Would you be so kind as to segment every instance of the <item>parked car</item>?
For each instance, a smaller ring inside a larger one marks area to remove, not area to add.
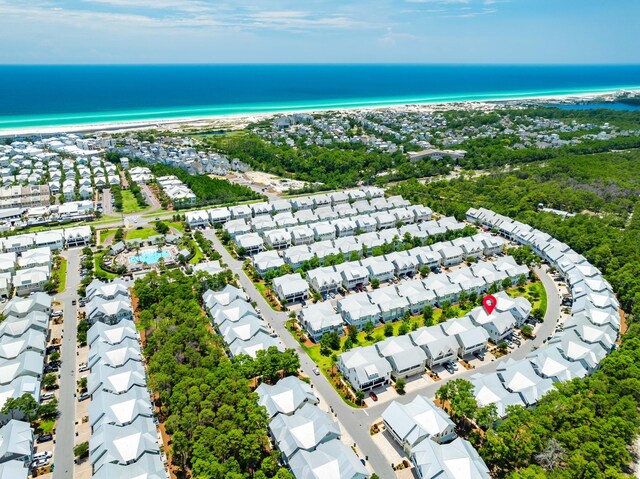
[[[370,398],[374,401],[378,401],[378,398],[376,394],[372,391],[370,391],[369,394]]]
[[[48,458],[44,458],[37,460],[32,463],[32,467],[37,468],[43,467],[48,465],[50,461],[49,460]]]
[[[41,395],[40,398],[41,401],[44,401],[52,399],[56,396],[55,395],[53,392],[48,392],[46,393]]]
[[[90,398],[90,394],[86,392],[81,394],[78,397],[78,401],[83,401]]]
[[[81,364],[78,369],[79,372],[84,372],[89,370],[89,368],[87,364]]]
[[[51,434],[49,434],[39,435],[36,441],[38,443],[42,443],[50,441],[53,439],[53,435]]]
[[[455,370],[452,364],[453,363],[448,362],[443,365],[446,370],[451,374],[454,374],[455,372]]]
[[[52,457],[52,452],[50,451],[43,451],[33,455],[33,460],[35,461]]]
[[[481,361],[484,361],[485,356],[483,352],[479,352],[479,351],[474,353],[474,356]]]
[[[74,299],[73,301],[72,299],[72,305],[76,305],[77,303],[78,302]]]
[[[313,370],[314,374],[316,375],[320,375],[320,371],[318,367],[315,367]]]

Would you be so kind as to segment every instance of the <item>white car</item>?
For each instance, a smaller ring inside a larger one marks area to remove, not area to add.
[[[43,451],[33,455],[33,460],[36,461],[44,459],[47,459],[53,456],[51,451]]]
[[[48,465],[50,461],[49,460],[48,458],[44,458],[35,461],[32,463],[32,467],[37,468],[43,467]]]
[[[315,367],[313,370],[314,374],[316,375],[320,375],[320,371],[318,367]]]

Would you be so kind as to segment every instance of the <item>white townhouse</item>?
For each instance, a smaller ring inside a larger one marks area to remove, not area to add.
[[[426,355],[426,367],[433,368],[448,362],[457,362],[459,345],[454,336],[447,336],[441,328],[437,325],[419,328],[415,331],[411,332],[409,336],[412,342],[423,349]]]
[[[354,348],[338,356],[338,368],[345,378],[356,391],[365,390],[370,390],[376,387],[388,385],[390,383],[392,368],[388,361],[383,358],[379,355],[375,346],[368,346]]]
[[[237,247],[244,249],[248,255],[253,256],[263,251],[264,247],[264,242],[262,238],[259,234],[255,233],[247,233],[235,237],[234,241]]]
[[[202,209],[197,211],[189,212],[185,213],[185,220],[191,229],[202,228],[206,228],[210,226],[209,217],[208,213]]]
[[[417,395],[409,404],[402,404],[398,401],[394,401],[383,411],[382,416],[386,429],[404,450],[408,452],[422,441],[429,440],[439,444],[450,442],[456,438],[455,425],[443,410],[439,408],[425,396]]]
[[[344,335],[344,322],[340,314],[337,313],[329,301],[315,303],[303,308],[300,312],[300,323],[307,332],[309,339],[317,343],[321,340],[323,335],[331,332],[335,332],[339,335]]]
[[[273,288],[276,293],[283,304],[300,302],[303,303],[308,299],[309,284],[302,277],[299,273],[294,273],[275,278],[272,280]]]

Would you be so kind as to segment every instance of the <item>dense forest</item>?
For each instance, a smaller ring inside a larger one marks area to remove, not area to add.
[[[154,272],[136,281],[133,291],[138,300],[139,325],[146,330],[147,341],[144,353],[148,362],[149,386],[157,396],[167,433],[171,435],[172,461],[185,476],[200,479],[223,479],[266,478],[289,479],[293,476],[277,464],[278,452],[270,450],[267,429],[268,420],[265,409],[257,405],[257,396],[251,389],[249,379],[258,376],[270,381],[277,380],[280,369],[294,375],[299,367],[299,360],[293,349],[281,354],[276,348],[260,353],[255,360],[246,356],[228,359],[220,338],[212,332],[199,302],[202,292],[208,288],[219,289],[233,281],[233,275],[227,271],[214,276],[203,274],[188,276],[178,270],[164,272],[160,275]]]
[[[256,169],[309,182],[312,186],[300,192],[348,187],[363,183],[368,184],[382,184],[407,179],[441,175],[451,172],[455,162],[443,160],[425,160],[411,162],[403,152],[388,153],[377,151],[368,151],[369,147],[360,143],[332,143],[326,146],[306,145],[299,139],[295,146],[275,145],[262,139],[253,133],[246,132],[240,135],[213,137],[206,140],[208,146],[232,158],[239,158]],[[631,135],[603,140],[582,139],[580,144],[564,146],[559,148],[534,148],[512,149],[512,145],[521,141],[514,135],[498,135],[467,140],[455,147],[468,151],[466,157],[457,161],[457,166],[471,170],[517,165],[561,158],[571,155],[585,155],[610,151],[640,148],[640,137]],[[569,124],[573,121],[587,125],[593,125],[592,129],[561,133],[560,136],[566,139],[587,133],[597,133],[602,130],[595,126],[607,123],[620,129],[640,130],[640,115],[636,112],[606,110],[582,111],[553,108],[528,108],[520,110],[504,110],[487,113],[471,111],[453,111],[444,113],[448,128],[455,129],[472,126],[477,127],[489,125],[503,129],[499,122],[507,115],[517,124],[521,121],[513,119],[525,117],[564,121]],[[400,142],[391,136],[376,132],[376,136],[388,139],[400,144],[407,150],[417,149],[406,141]],[[254,126],[269,127],[267,122]],[[438,137],[431,139],[439,147]]]
[[[280,176],[291,177],[312,183],[319,182],[325,188],[339,188],[357,185],[361,182],[370,184],[422,176],[431,176],[447,173],[452,168],[443,161],[424,161],[412,164],[402,152],[392,154],[377,152],[368,152],[363,145],[334,145],[330,148],[317,146],[306,146],[302,148],[294,148],[286,145],[276,146],[261,139],[256,135],[248,133],[228,138],[207,140],[211,146],[232,158],[239,158],[257,170],[266,171]]]
[[[520,220],[549,233],[586,256],[591,263],[601,269],[614,288],[623,308],[629,314],[630,329],[623,338],[622,346],[602,362],[601,369],[591,377],[561,385],[543,399],[535,409],[514,408],[506,420],[483,436],[474,438],[481,454],[498,477],[514,479],[567,479],[580,478],[603,479],[627,477],[631,460],[630,445],[638,433],[640,395],[640,326],[635,322],[640,316],[640,202],[640,151],[574,156],[550,160],[543,165],[524,166],[516,171],[424,185],[414,180],[396,185],[391,192],[463,219],[468,207],[485,207]],[[577,213],[575,217],[565,219],[555,214],[537,211],[539,203]]]
[[[175,176],[191,189],[196,196],[197,200],[195,204],[187,206],[199,206],[223,204],[231,204],[244,201],[260,199],[262,196],[247,187],[232,183],[224,179],[212,178],[206,175],[191,175],[182,169],[162,164],[149,164],[136,162],[135,166],[145,166],[151,169],[151,170],[156,177],[170,175]]]
[[[435,182],[424,185],[416,181],[409,181],[396,185],[391,191],[413,201],[425,204],[437,211],[463,219],[468,207],[486,207],[524,222],[549,233],[585,255],[590,262],[602,270],[614,287],[623,307],[640,317],[640,220],[638,216],[640,187],[640,151],[567,157],[548,161],[545,165],[530,165],[513,172],[487,175],[471,179],[460,178],[447,182]],[[575,217],[564,219],[558,215],[536,211],[539,204],[576,213]]]

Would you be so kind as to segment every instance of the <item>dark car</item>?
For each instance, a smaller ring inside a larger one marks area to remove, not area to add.
[[[38,443],[42,443],[47,442],[52,440],[53,438],[52,434],[39,435],[36,441]]]
[[[369,394],[370,398],[374,401],[378,401],[378,398],[376,394],[372,391],[370,391]]]

